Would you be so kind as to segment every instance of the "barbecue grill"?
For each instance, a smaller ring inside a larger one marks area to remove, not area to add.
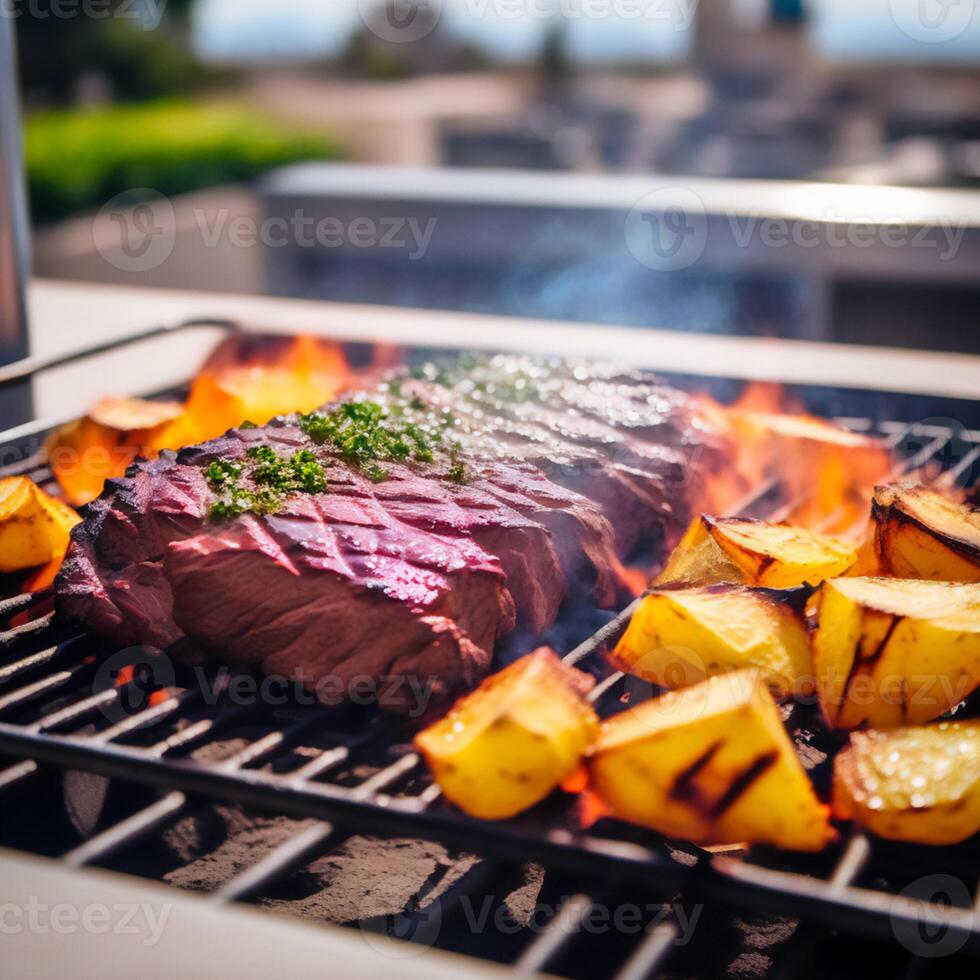
[[[499,824],[471,820],[446,805],[410,743],[412,731],[405,721],[357,707],[325,708],[288,698],[277,704],[235,695],[241,676],[219,672],[205,675],[161,661],[103,649],[50,613],[12,627],[11,618],[40,609],[50,594],[12,595],[0,604],[0,843],[60,858],[73,868],[96,866],[156,877],[153,860],[146,857],[169,826],[200,807],[228,805],[307,822],[211,892],[212,903],[254,903],[284,887],[296,872],[357,834],[431,840],[482,859],[431,903],[424,887],[401,918],[368,925],[401,938],[461,951],[518,966],[523,972],[634,978],[691,971],[691,950],[678,944],[683,925],[662,910],[677,899],[709,910],[736,909],[801,918],[804,923],[784,953],[800,970],[824,929],[875,944],[876,954],[921,970],[933,950],[956,950],[961,958],[980,957],[980,851],[975,840],[954,848],[927,848],[876,841],[858,831],[822,855],[793,855],[765,849],[708,851],[605,819],[586,827],[573,797],[558,794],[518,819]],[[947,486],[973,484],[980,470],[980,433],[947,424],[850,417],[837,420],[853,430],[884,436],[895,454],[895,476],[917,474]],[[609,667],[602,655],[627,623],[632,606],[612,617],[593,610],[569,610],[547,638],[570,662],[598,679],[591,697],[601,716],[646,693]],[[528,861],[566,888],[544,927],[487,944],[467,935],[464,913],[498,891]],[[111,779],[116,804],[89,835],[56,834],[32,802],[45,781],[70,770]],[[614,908],[624,895],[648,910],[640,930],[602,942],[590,924],[597,908]],[[740,515],[774,518],[794,504],[774,481],[759,487],[733,510]],[[93,352],[29,361],[0,372],[0,383],[12,383]],[[53,481],[43,458],[31,453],[4,468],[3,475],[27,474],[43,486]],[[52,420],[38,420],[0,434],[4,446],[37,444]],[[808,743],[813,708],[797,704],[786,718],[799,743]],[[99,346],[97,353],[165,332],[158,328]],[[811,760],[818,783],[827,774],[816,739]],[[112,671],[136,663],[126,682],[106,683]],[[235,751],[218,755],[211,749],[234,740]],[[22,815],[30,811],[37,816],[25,827]]]
[[[976,841],[941,849],[894,845],[856,833],[821,855],[793,855],[764,849],[708,851],[604,819],[588,827],[572,798],[557,794],[520,818],[499,825],[471,820],[446,805],[409,743],[412,732],[407,722],[353,706],[334,708],[236,695],[238,675],[216,672],[203,676],[137,652],[107,650],[43,610],[50,593],[16,595],[0,583],[0,846],[54,858],[69,869],[106,868],[145,878],[162,878],[170,860],[160,842],[180,819],[224,804],[297,822],[269,841],[258,858],[228,872],[195,911],[207,928],[248,921],[228,914],[228,905],[265,905],[268,897],[288,892],[298,872],[360,833],[388,840],[425,839],[471,856],[465,871],[447,884],[424,879],[400,915],[359,920],[376,949],[375,933],[462,953],[532,973],[625,977],[712,975],[731,909],[802,920],[780,951],[777,973],[805,975],[828,929],[836,934],[834,971],[924,973],[935,953],[958,953],[937,961],[947,976],[957,964],[974,973],[980,953],[980,855]],[[879,392],[862,400],[844,392],[812,393],[854,415],[838,421],[855,430],[885,436],[895,453],[896,474],[918,472],[947,485],[975,483],[980,467],[980,432],[941,421],[909,423],[928,414],[911,407],[898,419],[881,417],[890,378],[874,377],[877,354],[855,350],[829,373],[856,371]],[[8,18],[0,18],[0,89],[0,364],[25,353],[22,293],[27,250],[21,175],[13,171],[19,132]],[[76,355],[25,360],[0,369],[0,407],[20,423],[0,434],[0,475],[27,474],[44,487],[54,480],[36,446],[64,417],[26,418],[25,384],[46,371],[202,323],[228,330],[243,329],[234,322],[203,317],[120,337]],[[616,615],[569,609],[548,638],[569,662],[596,675],[592,701],[604,716],[647,693],[609,667],[602,656],[630,617],[627,608]],[[473,928],[467,914],[513,889],[528,862],[537,864],[549,905],[537,928]],[[102,896],[145,895],[135,876],[109,887],[92,873],[51,881],[51,867],[0,857],[6,867],[40,889],[42,879],[65,900],[98,879]],[[62,780],[80,772],[107,803],[83,829],[68,819],[61,798]],[[296,932],[274,934],[254,920],[245,955],[259,961],[262,942],[282,941],[273,954],[287,966],[316,963]],[[759,487],[735,512],[774,518],[793,504],[775,483]],[[656,344],[657,366],[669,366],[681,343],[690,362],[688,340],[652,331],[618,339],[624,349]],[[629,928],[593,929],[594,912],[627,904],[641,912]],[[807,745],[812,709],[802,704],[786,719],[799,744]],[[708,929],[686,946],[684,911],[704,911]],[[521,346],[546,350],[555,343],[540,324],[526,330]],[[935,371],[927,390],[933,396],[969,379]],[[385,339],[386,317],[366,314],[362,336]],[[128,323],[139,322],[138,298],[118,291]],[[325,972],[351,964],[350,949],[337,944]],[[735,338],[714,344],[724,362],[740,357]],[[827,774],[816,743],[806,755],[818,781]],[[718,376],[706,347],[697,357],[702,370]],[[600,344],[611,351],[616,331],[604,330]],[[306,320],[328,318],[328,308],[319,306]],[[169,299],[149,298],[154,315]],[[564,325],[562,340],[567,345],[577,329]],[[824,355],[810,347],[809,370]],[[61,970],[69,961],[51,960],[44,968]],[[498,323],[489,331],[498,342],[505,332]],[[1,955],[0,976],[13,961]],[[471,329],[464,342],[481,346]],[[246,301],[253,314],[263,301]]]

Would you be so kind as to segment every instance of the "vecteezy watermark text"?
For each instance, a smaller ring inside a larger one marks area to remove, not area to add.
[[[9,936],[22,934],[41,935],[53,934],[65,936],[83,933],[94,935],[136,936],[145,948],[155,947],[162,937],[172,911],[172,905],[166,902],[156,906],[150,903],[118,903],[114,904],[94,903],[80,906],[65,902],[53,904],[42,901],[39,896],[32,895],[22,904],[12,902],[0,904],[0,935]]]
[[[92,227],[93,241],[98,251],[109,264],[121,271],[141,273],[161,267],[173,254],[180,233],[185,244],[188,236],[195,237],[208,249],[229,248],[378,249],[401,251],[411,262],[423,258],[431,246],[438,224],[438,218],[398,215],[339,217],[312,214],[301,209],[290,214],[269,216],[261,219],[249,214],[237,214],[226,208],[212,209],[196,208],[179,216],[172,202],[165,196],[150,188],[139,188],[112,198],[97,212]]]
[[[693,939],[704,909],[702,904],[685,905],[678,901],[669,904],[628,902],[612,905],[596,902],[586,902],[581,909],[581,914],[563,918],[560,912],[579,899],[564,897],[553,903],[539,901],[525,914],[514,916],[507,905],[490,894],[477,901],[465,895],[460,900],[464,926],[474,936],[488,935],[510,936],[522,933],[539,934],[554,928],[567,935],[583,933],[592,937],[614,933],[624,936],[647,934],[669,925],[673,931],[672,944],[678,948],[686,947]],[[443,921],[441,900],[437,899],[424,906],[360,921],[361,933],[372,948],[390,958],[405,958],[419,955],[438,941]],[[387,939],[402,940],[398,945],[388,944]]]
[[[374,218],[364,216],[345,221],[337,217],[317,218],[298,210],[291,215],[270,217],[260,221],[248,216],[232,216],[226,208],[211,216],[200,210],[194,212],[195,221],[206,247],[218,247],[224,239],[234,247],[248,248],[260,245],[271,248],[295,247],[304,248],[377,248],[405,250],[409,259],[413,261],[424,257],[431,243],[438,221],[435,217],[423,221],[416,217],[393,216]]]
[[[829,206],[811,217],[787,218],[754,209],[714,209],[709,211],[700,195],[687,186],[663,186],[639,199],[627,215],[624,230],[627,247],[638,262],[657,271],[671,272],[689,268],[699,261],[708,247],[767,250],[798,249],[862,250],[880,248],[899,250],[932,251],[941,262],[953,261],[959,253],[968,227],[967,219],[950,216],[927,220],[910,220],[899,214],[862,215]]]
[[[443,688],[439,676],[410,673],[341,673],[327,670],[317,673],[298,670],[293,674],[235,672],[224,665],[210,670],[197,666],[183,670],[180,677],[181,686],[197,691],[206,705],[213,706],[221,700],[240,708],[261,704],[267,708],[353,705],[367,707],[378,706],[411,718],[423,717]],[[114,691],[116,696],[101,705],[101,711],[113,723],[121,722],[143,706],[150,692],[175,690],[178,685],[178,667],[164,651],[150,646],[135,646],[122,649],[100,661],[92,685],[95,692]]]
[[[0,18],[16,19],[25,18],[41,21],[84,19],[99,20],[115,19],[131,21],[146,31],[156,30],[160,25],[166,12],[168,0],[0,0]]]

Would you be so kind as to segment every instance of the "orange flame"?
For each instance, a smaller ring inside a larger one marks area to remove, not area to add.
[[[729,405],[729,409],[734,411],[782,414],[798,414],[804,412],[804,406],[798,396],[791,395],[781,383],[754,381],[748,383],[740,395]]]
[[[583,792],[587,788],[589,780],[587,771],[585,767],[580,765],[563,780],[561,784],[561,788],[565,793],[576,794]]]
[[[613,815],[612,811],[599,795],[592,790],[586,789],[580,794],[578,802],[578,820],[581,830],[587,830],[600,820]]]
[[[209,360],[195,380],[182,416],[153,440],[153,449],[175,448],[215,437],[246,420],[261,426],[278,415],[293,412],[310,412],[336,397],[349,383],[350,371],[342,351],[338,345],[307,336],[298,338],[283,346],[274,343],[264,349],[250,345],[236,358],[234,338],[222,345]]]
[[[706,421],[730,441],[733,466],[710,477],[703,508],[720,514],[752,492],[775,478],[787,508],[784,517],[789,523],[830,533],[859,535],[875,485],[887,477],[891,469],[889,452],[880,441],[844,429],[818,417],[805,413],[797,401],[778,385],[753,382],[731,406],[723,406],[706,395],[697,396]]]
[[[213,438],[246,420],[262,425],[277,415],[298,411],[309,412],[338,396],[349,384],[352,374],[339,344],[314,338],[233,337],[221,344],[198,374],[185,404],[114,398],[102,400],[82,419],[57,431],[47,443],[50,463],[66,500],[75,505],[87,504],[101,493],[105,480],[121,476],[137,456],[152,457],[164,449],[174,449]]]
[[[622,594],[635,598],[643,594],[649,585],[649,569],[629,566],[625,565],[617,559],[612,558],[610,562],[612,566],[613,572]]]

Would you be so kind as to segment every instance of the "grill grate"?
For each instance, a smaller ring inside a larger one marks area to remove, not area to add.
[[[898,893],[887,883],[938,874],[980,880],[980,854],[975,841],[956,848],[896,847],[858,833],[825,855],[804,857],[754,849],[749,853],[709,853],[605,820],[586,831],[579,828],[573,802],[552,800],[518,819],[503,824],[479,823],[443,805],[418,756],[404,745],[409,735],[399,719],[339,708],[289,706],[286,721],[258,704],[236,704],[231,696],[235,676],[217,676],[211,697],[190,682],[149,698],[136,677],[120,687],[92,688],[101,660],[87,636],[70,635],[52,614],[13,628],[9,621],[49,601],[50,591],[0,601],[0,682],[0,755],[13,760],[0,770],[0,807],[9,807],[16,793],[46,769],[79,770],[160,790],[159,798],[62,855],[71,866],[101,864],[176,819],[197,800],[237,804],[263,812],[320,821],[294,835],[212,894],[213,902],[243,901],[262,893],[354,832],[437,840],[499,862],[534,862],[595,882],[630,881],[672,889],[730,905],[800,915],[852,934],[892,940],[898,926],[944,928],[973,954],[980,955],[980,890],[967,907],[942,906]],[[947,485],[972,485],[980,456],[980,434],[932,424],[909,425],[845,419],[852,430],[883,433],[900,461],[893,476],[919,472]],[[568,953],[602,888],[573,894],[515,963],[526,972],[547,971]],[[610,673],[601,654],[627,623],[632,605],[570,652],[564,659],[594,673],[600,681],[591,695],[601,715],[620,707],[624,676]],[[631,980],[652,974],[674,952],[678,926],[666,921],[640,937],[617,975]],[[251,730],[257,723],[263,732],[230,758],[209,765],[192,761],[189,753],[226,735]],[[779,487],[767,484],[736,510],[754,516],[773,515]],[[291,750],[312,732],[323,745],[316,757],[291,766]],[[21,465],[42,483],[52,474],[35,458]],[[796,706],[788,724],[806,726],[806,709]],[[368,778],[351,777],[363,766],[373,770]]]

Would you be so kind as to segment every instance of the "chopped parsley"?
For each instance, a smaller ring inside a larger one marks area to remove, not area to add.
[[[462,459],[458,445],[454,444],[450,451],[450,465],[448,473],[448,479],[452,482],[458,484],[465,484],[467,481],[467,472],[465,463]]]
[[[326,491],[327,485],[325,471],[311,450],[302,450],[290,455],[279,455],[269,446],[257,446],[248,449],[245,460],[216,459],[209,464],[206,473],[209,485],[219,496],[210,509],[210,516],[217,520],[229,519],[245,513],[267,514],[278,510],[290,494],[298,492],[314,493]]]
[[[344,403],[328,413],[316,413],[301,417],[299,423],[301,429],[316,443],[331,445],[345,461],[357,466],[372,482],[383,482],[390,473],[383,464],[387,462],[409,462],[432,463],[442,440],[442,432],[440,428],[395,419],[381,404],[363,401]]]
[[[208,483],[215,489],[232,483],[240,478],[243,470],[242,463],[227,459],[217,459],[211,462],[207,470]]]
[[[455,484],[467,483],[467,470],[460,445],[449,441],[445,431],[455,423],[453,417],[440,414],[436,417],[424,415],[425,406],[416,398],[406,399],[387,407],[372,401],[357,401],[344,403],[328,411],[299,417],[299,427],[314,443],[328,447],[374,482],[381,483],[391,475],[387,463],[443,464],[446,479]],[[266,445],[256,445],[247,449],[244,459],[219,458],[212,461],[206,469],[208,484],[218,497],[209,511],[214,520],[227,520],[246,513],[269,514],[279,509],[289,495],[296,493],[318,493],[327,491],[326,473],[315,452],[308,449],[285,455]]]

